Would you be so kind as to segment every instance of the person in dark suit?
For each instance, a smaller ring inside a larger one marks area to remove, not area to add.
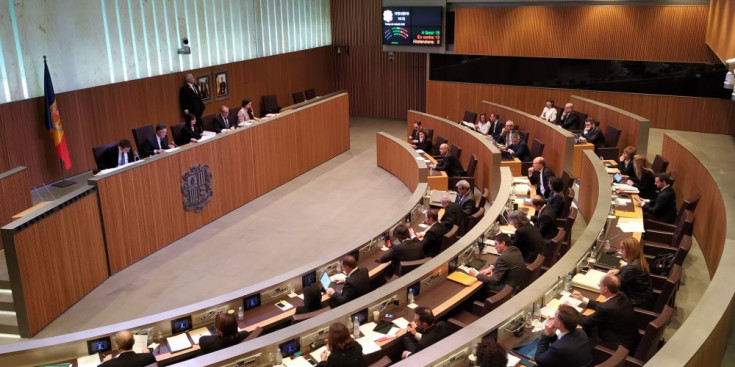
[[[414,309],[414,321],[408,325],[407,331],[402,338],[404,349],[401,359],[405,359],[412,354],[420,351],[432,345],[442,339],[447,335],[447,330],[446,323],[442,321],[437,322],[433,314],[432,310],[426,307],[420,306]]]
[[[214,117],[214,127],[216,133],[221,133],[229,131],[234,128],[233,124],[229,120],[229,109],[226,105],[222,105],[219,109],[220,113]]]
[[[331,287],[326,290],[326,293],[329,297],[330,307],[335,307],[353,300],[369,292],[370,290],[370,283],[368,270],[365,268],[357,267],[357,262],[354,257],[350,255],[346,255],[341,260],[341,264],[344,271],[347,274],[342,291],[338,293]]]
[[[516,229],[512,245],[520,249],[526,262],[531,263],[535,261],[538,254],[542,254],[546,248],[546,243],[538,228],[537,228],[530,222],[525,213],[519,210],[509,212],[508,220],[512,226]]]
[[[100,156],[100,160],[102,163],[102,169],[113,168],[134,162],[134,156],[131,143],[128,139],[121,139],[118,144],[118,145],[104,150]]]
[[[438,213],[436,209],[428,209],[425,215],[426,224],[429,226],[424,233],[421,243],[424,255],[430,257],[435,257],[440,251],[443,238],[447,231],[444,225],[438,222]],[[418,238],[412,229],[409,229],[413,240],[414,239]]]
[[[197,125],[202,128],[201,118],[205,109],[205,106],[197,86],[195,77],[190,73],[185,74],[185,83],[180,90],[179,97],[180,107],[184,115],[188,115],[190,113],[195,115],[197,119]]]
[[[209,353],[235,345],[244,340],[250,333],[246,331],[238,332],[238,324],[234,315],[225,313],[217,313],[214,324],[216,331],[215,335],[202,336],[199,340],[199,345],[203,353]]]
[[[551,196],[552,190],[549,184],[549,180],[553,177],[555,177],[553,171],[546,167],[545,161],[543,157],[538,157],[533,160],[532,165],[528,170],[528,176],[530,183],[537,186],[537,193],[540,193],[544,198],[548,198]]]
[[[469,216],[473,215],[476,211],[476,205],[474,195],[472,191],[471,186],[467,180],[459,180],[456,185],[457,193],[457,197],[455,202],[461,207],[465,215]]]
[[[633,306],[649,310],[652,308],[656,297],[652,285],[648,263],[644,255],[639,241],[632,236],[622,240],[620,244],[620,250],[622,258],[628,263],[620,269],[612,269],[607,273],[617,276],[621,283],[620,290],[628,296]]]
[[[595,149],[605,146],[606,142],[604,135],[599,127],[600,122],[594,119],[588,118],[585,122],[584,129],[580,138],[580,143],[590,143],[594,145]]]
[[[420,121],[414,121],[413,125],[413,129],[411,133],[408,138],[409,143],[416,144],[414,143],[418,142],[419,136],[418,134],[421,129],[422,131],[422,122]]]
[[[427,134],[425,130],[421,129],[418,133],[418,137],[416,141],[416,142],[411,145],[414,149],[419,149],[429,154],[430,154],[432,150],[432,144],[431,140],[427,138]]]
[[[539,367],[593,367],[592,347],[588,338],[583,330],[576,329],[579,318],[579,314],[577,310],[568,305],[560,305],[553,318],[548,319],[545,324],[544,332],[541,336],[539,342],[534,358]],[[556,335],[559,330],[559,336]]]
[[[450,200],[449,196],[445,194],[442,196],[441,203],[444,209],[444,213],[441,219],[441,223],[445,228],[447,232],[451,230],[455,224],[458,226],[458,235],[463,235],[466,231],[467,217],[460,205]]]
[[[513,120],[508,120],[505,124],[497,139],[496,140],[498,144],[507,145],[512,144],[512,135],[515,131],[515,126]]]
[[[186,121],[181,131],[181,141],[176,144],[183,145],[189,143],[196,143],[202,137],[201,130],[197,124],[196,116],[190,113],[187,117]]]
[[[499,115],[495,113],[491,113],[489,119],[491,123],[491,127],[490,134],[495,141],[498,141],[502,133],[505,124],[500,120],[500,116]]]
[[[571,296],[586,303],[588,308],[595,310],[593,314],[581,317],[579,323],[590,337],[594,345],[601,344],[606,347],[614,350],[621,344],[630,351],[634,351],[637,345],[636,336],[638,332],[634,309],[628,297],[620,291],[620,281],[616,276],[608,274],[601,279],[599,287],[600,293],[606,300],[600,302],[583,297],[579,291],[574,290]]]
[[[676,196],[672,187],[673,181],[667,173],[661,173],[655,177],[654,183],[658,191],[657,196],[648,203],[639,198],[638,197],[637,203],[641,206],[644,215],[644,219],[651,219],[668,223],[674,223],[677,214],[676,205]]]
[[[407,227],[402,224],[398,224],[393,231],[393,238],[401,242],[395,245],[376,261],[382,263],[392,262],[391,270],[387,276],[389,277],[397,273],[401,261],[406,261],[419,260],[424,258],[423,250],[420,243],[410,237],[410,233]]]
[[[469,275],[474,276],[488,286],[488,291],[495,291],[500,290],[505,286],[511,286],[514,294],[519,291],[525,275],[526,269],[523,256],[521,252],[517,247],[510,245],[511,241],[509,235],[500,233],[495,239],[495,248],[500,255],[493,265],[481,270],[470,269]]]
[[[521,140],[520,135],[515,132],[511,134],[512,138],[512,144],[506,146],[506,150],[509,154],[515,158],[518,158],[521,162],[525,162],[530,161],[530,154],[526,142]]]
[[[476,349],[477,367],[505,367],[508,363],[508,352],[493,339],[485,339],[477,344]]]
[[[346,326],[341,323],[335,322],[330,325],[327,337],[327,350],[321,353],[321,361],[316,367],[341,367],[345,366],[366,367],[367,365],[364,359],[361,345],[351,337],[351,332]]]
[[[574,111],[574,107],[572,103],[567,103],[564,108],[563,114],[559,117],[559,122],[562,127],[567,130],[581,130],[580,125],[580,120],[578,114]]]
[[[552,239],[558,234],[558,228],[556,222],[556,218],[555,209],[547,204],[546,200],[540,195],[536,195],[531,199],[531,203],[537,214],[530,219],[539,230],[544,239]]]
[[[169,143],[167,136],[167,126],[160,123],[156,125],[155,134],[147,139],[143,145],[143,156],[146,157],[158,154],[164,153],[166,149],[171,149],[175,147],[175,145]]]
[[[458,158],[454,156],[449,153],[449,147],[446,143],[440,145],[440,154],[444,156],[441,163],[437,164],[431,164],[430,168],[440,171],[446,171],[447,175],[451,177],[461,176],[463,169],[461,164]]]
[[[629,177],[635,175],[634,161],[633,161],[637,151],[635,147],[631,146],[624,147],[624,149],[622,154],[619,159],[617,167],[621,174]]]
[[[639,197],[646,199],[653,199],[655,196],[656,183],[655,185],[655,175],[651,169],[645,156],[641,155],[636,155],[633,159],[634,175],[629,176],[629,178],[626,183],[635,187],[639,190]]]
[[[118,332],[115,336],[115,344],[119,354],[113,359],[111,354],[106,356],[103,363],[98,366],[102,367],[142,367],[157,363],[155,357],[149,353],[137,353],[133,351],[133,346],[135,343],[134,337],[130,331],[125,330]]]
[[[304,304],[305,305],[296,307],[295,314],[301,314],[316,311],[322,308],[321,292],[319,285],[316,283],[303,288]]]
[[[546,205],[552,207],[554,211],[556,218],[560,218],[563,211],[565,202],[565,198],[563,192],[563,184],[560,178],[556,177],[552,177],[549,181],[552,192],[547,201]]]

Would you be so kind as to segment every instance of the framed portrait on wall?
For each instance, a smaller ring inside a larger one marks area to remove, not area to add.
[[[212,101],[211,89],[210,76],[209,74],[205,75],[201,75],[196,78],[199,91],[202,100],[205,104]]]
[[[219,100],[223,99],[228,98],[229,94],[229,86],[227,76],[227,71],[219,71],[214,73],[215,100]]]

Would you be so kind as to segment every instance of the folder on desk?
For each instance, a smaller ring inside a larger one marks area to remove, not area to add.
[[[456,271],[447,276],[447,279],[451,280],[464,285],[467,286],[472,285],[473,283],[477,281],[478,280],[474,277],[464,273],[462,272]]]
[[[187,349],[192,347],[191,341],[186,333],[181,333],[181,334],[174,336],[166,338],[171,354],[172,353],[182,350]]]
[[[619,210],[615,210],[614,214],[615,214],[616,217],[629,218],[635,218],[640,216],[635,212],[632,212]]]
[[[207,336],[212,335],[210,331],[207,327],[200,327],[200,328],[192,330],[188,332],[194,344],[198,344],[199,343],[199,339],[203,336]]]

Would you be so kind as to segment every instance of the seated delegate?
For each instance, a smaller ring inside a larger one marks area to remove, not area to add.
[[[319,285],[316,283],[303,288],[304,304],[305,305],[296,307],[295,314],[302,314],[311,312],[316,311],[322,308],[322,297]]]
[[[132,151],[132,145],[128,139],[121,139],[117,145],[104,150],[100,156],[100,159],[102,163],[102,169],[107,169],[125,165],[134,161],[134,155]]]
[[[445,228],[447,232],[451,230],[455,224],[458,226],[458,235],[464,235],[466,232],[466,228],[467,218],[461,206],[455,202],[452,202],[447,194],[442,195],[441,204],[444,209],[444,213],[441,219],[441,223]]]
[[[544,333],[541,335],[534,359],[539,367],[593,367],[592,347],[589,339],[584,331],[576,328],[579,318],[579,312],[569,305],[560,305],[554,317],[548,319],[544,326]]]
[[[423,238],[421,241],[422,248],[425,256],[434,257],[440,252],[442,240],[448,229],[438,221],[438,211],[435,209],[428,209],[425,214],[425,221],[428,226],[426,230],[423,233]],[[417,238],[417,234],[411,228],[409,230],[413,239]]]
[[[629,178],[626,183],[637,188],[639,191],[639,197],[646,199],[652,199],[655,195],[655,176],[648,164],[646,157],[641,155],[636,155],[633,159],[633,169],[634,175],[629,176]]]
[[[552,239],[557,235],[558,231],[556,220],[557,216],[554,208],[548,205],[545,199],[540,195],[536,195],[531,199],[531,203],[535,210],[536,214],[530,219],[538,229],[544,239]]]
[[[440,153],[443,157],[441,163],[437,164],[431,164],[430,168],[440,171],[446,171],[447,175],[451,177],[461,176],[463,169],[461,164],[458,158],[454,156],[449,152],[449,145],[445,143],[440,145]]]
[[[506,234],[500,233],[495,239],[495,249],[500,255],[493,265],[481,270],[470,269],[469,275],[473,276],[488,286],[488,291],[499,291],[505,286],[510,286],[513,290],[513,294],[518,292],[525,276],[526,267],[522,253],[518,248],[510,244],[510,237]]]
[[[181,131],[181,139],[177,144],[182,145],[189,143],[197,143],[202,136],[202,131],[197,123],[197,119],[195,115],[189,114],[185,123]]]
[[[165,150],[174,148],[176,146],[174,144],[170,144],[167,135],[167,129],[166,125],[162,124],[157,124],[155,130],[155,134],[147,139],[143,144],[142,151],[143,149],[143,157],[146,157],[158,154],[164,153]]]
[[[401,356],[404,360],[412,354],[420,351],[432,345],[447,336],[447,327],[444,321],[437,322],[431,309],[421,306],[414,308],[414,318],[413,322],[409,323],[406,334],[403,335],[402,340],[404,348]]]
[[[521,140],[520,135],[514,131],[511,135],[512,144],[506,145],[505,149],[507,153],[523,162],[531,161],[530,154],[526,142]]]
[[[238,324],[234,315],[226,313],[217,313],[214,324],[216,331],[215,335],[202,336],[199,340],[199,345],[203,353],[209,353],[235,345],[241,342],[249,335],[249,332],[245,331],[238,332]]]
[[[637,152],[635,147],[631,146],[628,146],[624,148],[623,152],[620,157],[617,167],[621,174],[629,177],[635,175],[635,170],[633,164],[633,160]]]
[[[137,353],[132,349],[135,342],[133,335],[130,331],[124,330],[115,334],[115,344],[119,353],[113,359],[112,354],[108,354],[104,359],[103,363],[98,366],[102,367],[142,367],[157,363],[155,357],[150,353]]]
[[[357,367],[363,367],[367,366],[363,356],[362,347],[351,335],[351,333],[344,324],[338,323],[333,323],[329,326],[326,344],[327,349],[321,355],[321,361],[316,367],[340,367],[344,366]]]
[[[241,104],[241,108],[237,114],[237,120],[238,124],[243,123],[259,122],[259,119],[255,117],[253,111],[252,106],[252,102],[247,98],[242,100]]]
[[[414,149],[418,149],[430,154],[432,148],[432,144],[431,140],[427,138],[427,134],[425,130],[421,129],[418,133],[418,139],[411,145]]]
[[[648,203],[638,197],[637,203],[642,208],[645,219],[649,219],[656,220],[668,223],[673,223],[677,215],[676,204],[676,196],[672,187],[673,181],[668,174],[663,173],[656,176],[654,182],[655,185],[658,190],[657,196]]]
[[[421,244],[417,241],[411,238],[408,228],[402,224],[398,224],[393,231],[393,238],[399,242],[392,245],[392,248],[385,252],[376,262],[383,263],[392,262],[388,277],[398,273],[397,272],[400,266],[400,262],[405,261],[419,260],[424,258],[423,250]]]
[[[331,287],[326,290],[326,294],[330,297],[329,302],[331,307],[335,307],[353,300],[369,292],[370,288],[369,271],[365,268],[357,266],[357,262],[354,257],[350,255],[346,255],[341,260],[341,264],[344,271],[347,275],[341,292],[337,292]]]
[[[620,252],[623,258],[627,263],[623,268],[609,270],[609,274],[617,276],[621,283],[620,290],[628,296],[633,306],[650,310],[653,306],[655,299],[655,294],[653,290],[648,263],[643,253],[640,242],[635,237],[629,237],[621,241],[620,246]]]
[[[536,157],[532,162],[532,166],[528,170],[528,177],[531,184],[536,185],[537,189],[537,193],[541,194],[545,198],[550,198],[552,190],[549,185],[549,180],[555,176],[552,170],[546,167],[545,159],[542,157]]]
[[[546,247],[546,243],[538,228],[533,225],[527,217],[525,213],[519,210],[510,212],[507,219],[516,230],[513,239],[513,246],[519,248],[523,254],[525,262],[530,263],[534,262],[538,254],[543,254]]]
[[[584,129],[580,137],[580,143],[590,143],[594,145],[595,149],[602,147],[604,147],[606,143],[604,135],[599,127],[599,121],[592,119],[588,118],[585,122]]]

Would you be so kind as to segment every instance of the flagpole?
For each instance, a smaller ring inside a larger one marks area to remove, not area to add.
[[[52,85],[50,81],[50,76],[46,62],[46,55],[43,55],[45,73],[44,78],[44,99],[46,104],[47,112],[46,110],[47,118],[47,128],[51,131],[51,117],[49,117],[50,110],[48,112],[49,102],[49,96],[47,92],[50,86],[50,94],[54,104],[55,98]],[[59,147],[56,147],[62,176],[62,180],[51,185],[53,186],[62,188],[74,185],[76,183],[70,180],[68,181],[66,180],[65,171],[65,166],[61,156],[58,151]],[[63,139],[63,130],[61,133],[63,145],[64,149],[66,149],[66,145]],[[59,131],[61,124],[59,119],[59,121]],[[68,151],[66,153],[68,156]]]
[[[61,172],[62,174],[62,180],[55,183],[50,186],[52,186],[62,188],[74,185],[75,183],[76,182],[70,180],[66,180],[65,176],[65,172],[63,162],[59,157],[58,159],[59,163]]]

